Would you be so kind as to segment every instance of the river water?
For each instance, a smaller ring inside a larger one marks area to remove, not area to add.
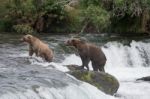
[[[27,48],[28,48],[26,44],[20,42],[19,40],[22,35],[6,34],[0,34],[0,90],[0,99],[150,99],[150,83],[142,81],[136,81],[136,79],[142,77],[150,75],[150,39],[143,37],[136,37],[128,38],[116,36],[94,35],[85,35],[83,36],[91,42],[95,43],[99,46],[101,46],[107,58],[107,62],[105,68],[106,72],[112,74],[118,79],[120,83],[120,87],[117,92],[116,96],[107,95],[102,92],[95,87],[87,83],[80,81],[69,75],[65,73],[69,69],[64,65],[74,64],[81,65],[81,61],[79,57],[74,54],[74,50],[68,48],[63,45],[64,41],[70,38],[73,35],[36,35],[45,42],[49,44],[49,46],[53,49],[55,53],[55,57],[54,62],[50,63],[45,62],[41,59],[34,56],[29,58]],[[92,69],[90,63],[90,69]]]

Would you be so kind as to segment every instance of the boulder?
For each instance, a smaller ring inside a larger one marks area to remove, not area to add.
[[[79,68],[81,68],[80,66],[70,65],[68,66],[67,66],[70,70],[68,73],[72,75],[78,79],[85,82],[89,83],[94,86],[96,87],[107,94],[114,95],[112,94],[116,93],[119,87],[119,83],[117,79],[113,76],[107,73],[102,72],[90,71],[84,70],[86,69],[82,70]]]

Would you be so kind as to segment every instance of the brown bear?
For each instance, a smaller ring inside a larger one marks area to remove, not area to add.
[[[93,44],[88,43],[79,39],[74,38],[69,40],[68,40],[64,43],[68,46],[73,46],[77,49],[79,54],[82,61],[82,69],[83,69],[85,65],[88,71],[89,69],[88,65],[90,61],[92,62],[92,66],[94,71],[99,71],[97,70],[105,72],[104,68],[105,62],[106,64],[106,59],[105,55],[101,49],[102,48],[100,48]]]
[[[31,56],[35,53],[36,56],[39,57],[43,58],[44,59],[48,62],[51,62],[53,58],[53,52],[48,46],[48,45],[43,42],[36,37],[35,37],[31,35],[28,34],[24,36],[21,38],[21,41],[26,42],[29,44],[29,56]]]

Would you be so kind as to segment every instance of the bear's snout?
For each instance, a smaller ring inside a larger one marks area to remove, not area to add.
[[[70,45],[70,41],[68,40],[63,43],[67,46],[69,46]]]

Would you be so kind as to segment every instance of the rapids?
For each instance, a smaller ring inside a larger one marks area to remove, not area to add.
[[[127,40],[128,44],[124,43],[125,40],[115,39],[108,40],[108,38],[105,39],[101,39],[106,37],[102,35],[94,36],[87,35],[84,37],[88,39],[92,42],[95,43],[99,46],[101,46],[107,58],[107,62],[105,67],[105,71],[113,75],[118,79],[120,83],[120,87],[116,95],[114,96],[107,95],[99,90],[95,87],[87,83],[78,80],[68,74],[64,73],[69,69],[64,65],[74,64],[81,65],[81,61],[79,57],[74,54],[72,50],[63,47],[63,42],[71,36],[67,35],[54,35],[48,36],[42,35],[38,36],[45,42],[49,44],[49,45],[55,52],[55,57],[54,62],[50,63],[45,62],[40,58],[34,57],[29,57],[28,54],[27,45],[19,42],[20,35],[0,34],[1,37],[0,42],[0,99],[150,99],[150,82],[136,81],[136,79],[141,77],[150,75],[150,39],[142,40],[144,39],[136,40]],[[90,68],[92,71],[91,64],[90,64]]]

